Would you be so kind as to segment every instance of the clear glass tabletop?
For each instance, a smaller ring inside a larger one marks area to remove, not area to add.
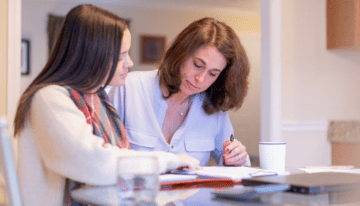
[[[159,191],[154,204],[151,205],[240,205],[316,205],[360,205],[360,189],[354,189],[344,190],[313,195],[300,194],[288,192],[281,192],[273,194],[264,194],[259,197],[247,200],[233,200],[216,198],[212,192],[215,188],[199,188],[195,189],[172,190],[164,191]],[[121,201],[118,197],[118,192],[116,186],[99,187],[93,186],[85,186],[85,187],[74,190],[71,195],[75,199],[81,202],[97,205],[121,205]],[[234,186],[238,188],[242,186]]]

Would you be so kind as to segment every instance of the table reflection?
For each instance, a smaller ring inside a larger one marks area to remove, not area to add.
[[[215,188],[198,188],[194,189],[168,190],[159,191],[157,195],[154,203],[149,205],[165,206],[186,205],[265,205],[269,206],[274,205],[360,205],[360,189],[351,189],[325,193],[312,195],[302,194],[287,192],[283,192],[272,194],[263,195],[258,198],[250,199],[246,201],[240,201],[215,198],[212,192]],[[72,191],[71,195],[75,200],[93,205],[122,205],[121,201],[119,197],[119,192],[115,186],[106,186],[102,187],[96,186],[85,186],[83,187]],[[234,186],[238,188],[242,186]]]
[[[91,186],[87,185],[83,187],[75,190],[71,192],[72,197],[78,201],[90,204],[97,205],[110,205],[108,206],[117,205],[121,205],[121,199],[119,196],[119,192],[116,186]],[[161,206],[166,205],[177,200],[181,200],[185,199],[199,191],[201,189],[191,189],[187,190],[173,190],[159,191],[156,197],[154,205]]]

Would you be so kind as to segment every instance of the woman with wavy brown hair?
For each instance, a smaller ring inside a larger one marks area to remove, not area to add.
[[[231,165],[238,166],[251,164],[245,147],[238,141],[229,141],[234,132],[227,111],[231,109],[240,109],[248,89],[248,78],[250,67],[246,53],[239,39],[234,30],[224,23],[211,18],[203,18],[192,23],[183,30],[175,39],[167,50],[158,70],[142,72],[130,72],[125,86],[118,88],[113,88],[110,93],[112,100],[122,117],[132,149],[150,151],[157,150],[175,153],[185,153],[199,160],[202,166],[206,165],[211,155],[216,161],[218,165]]]
[[[124,84],[129,68],[134,65],[130,58],[129,53],[131,42],[131,34],[124,20],[113,13],[90,4],[77,6],[70,10],[66,17],[53,51],[45,67],[25,91],[20,100],[15,119],[15,136],[19,138],[19,155],[18,168],[23,205],[79,205],[70,196],[71,190],[84,184],[99,185],[115,185],[117,181],[117,159],[122,156],[137,155],[144,155],[155,156],[159,159],[160,173],[183,166],[191,169],[195,168],[198,161],[186,155],[176,155],[164,152],[145,152],[130,150],[130,145],[122,123],[118,114],[109,101],[104,89],[107,85],[120,86]]]

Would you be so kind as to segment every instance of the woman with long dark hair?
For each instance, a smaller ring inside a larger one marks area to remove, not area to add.
[[[124,20],[111,12],[92,5],[79,5],[70,10],[66,17],[60,33],[50,57],[45,67],[25,91],[20,100],[15,119],[15,136],[19,138],[19,160],[18,165],[20,186],[24,205],[70,205],[73,201],[70,195],[70,190],[82,184],[101,185],[112,185],[117,183],[116,162],[119,157],[130,155],[153,155],[158,157],[161,172],[182,167],[196,168],[197,161],[185,155],[178,155],[162,152],[142,152],[129,150],[130,145],[122,123],[116,111],[110,103],[104,89],[107,85],[120,86],[124,84],[129,69],[133,64],[129,56],[129,52],[131,41],[131,34]]]

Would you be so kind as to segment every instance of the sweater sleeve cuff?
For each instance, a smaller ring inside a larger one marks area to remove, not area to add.
[[[181,163],[179,158],[178,158],[176,154],[164,152],[162,151],[154,151],[156,152],[152,152],[158,157],[159,163],[159,167],[160,173],[164,173],[176,169],[180,166]]]
[[[161,151],[150,151],[152,152],[142,151],[126,150],[126,154],[123,153],[123,155],[143,155],[156,156],[158,160],[159,170],[159,174],[164,173],[168,171],[171,171],[178,168],[179,167],[181,163],[179,158],[175,154]]]

